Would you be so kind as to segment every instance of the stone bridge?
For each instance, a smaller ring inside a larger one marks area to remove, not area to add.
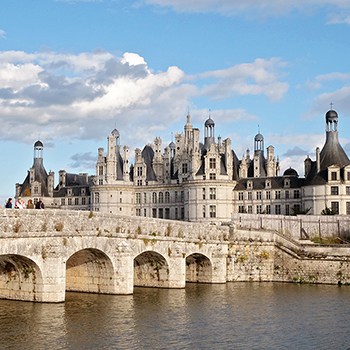
[[[27,210],[1,209],[0,217],[0,298],[46,302],[64,302],[66,291],[74,291],[113,294],[132,294],[134,286],[173,288],[184,288],[187,282],[226,283],[226,263],[228,252],[229,227],[194,223],[134,217],[124,217],[81,211],[45,210]]]
[[[71,291],[112,294],[132,294],[134,286],[169,288],[184,288],[187,282],[212,283],[224,283],[230,281],[254,281],[344,284],[350,284],[350,245],[332,245],[326,246],[295,238],[291,230],[268,229],[247,227],[243,227],[243,221],[234,219],[230,225],[213,225],[205,223],[194,223],[137,217],[126,217],[82,211],[0,209],[0,298],[44,302],[64,302],[66,291]]]

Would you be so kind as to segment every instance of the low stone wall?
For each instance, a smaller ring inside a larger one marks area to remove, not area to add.
[[[237,229],[254,230],[261,230],[274,231],[297,240],[302,239],[337,237],[350,241],[350,218],[346,216],[305,215],[291,216],[256,214],[246,214],[234,213],[232,216],[232,221]]]
[[[58,235],[66,235],[71,236],[77,235],[117,237],[127,235],[131,238],[144,235],[158,237],[168,237],[184,239],[192,241],[200,240],[211,241],[228,241],[230,228],[226,226],[213,225],[208,223],[196,223],[140,217],[118,216],[111,214],[103,214],[96,212],[60,210],[58,209],[33,210],[2,209],[0,212],[0,237],[14,237]]]
[[[231,241],[229,245],[227,264],[227,281],[267,281],[334,284],[350,284],[350,246],[346,245],[337,245],[327,246],[316,244],[303,244],[286,236],[275,233],[259,230],[241,230],[237,229],[231,237]]]

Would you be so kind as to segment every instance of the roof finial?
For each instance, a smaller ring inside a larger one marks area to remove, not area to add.
[[[331,110],[333,110],[333,105],[334,105],[332,101],[330,104]]]
[[[258,132],[260,135],[260,125],[258,123]]]

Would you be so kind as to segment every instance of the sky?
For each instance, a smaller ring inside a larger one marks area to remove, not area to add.
[[[1,0],[0,20],[0,157],[2,164],[0,187],[0,204],[15,193],[15,184],[23,182],[33,162],[33,145],[39,138],[44,144],[44,167],[55,172],[56,185],[60,169],[70,172],[94,174],[98,147],[107,148],[107,136],[115,127],[120,131],[120,145],[128,145],[132,151],[152,142],[159,135],[165,147],[177,132],[182,132],[188,112],[193,126],[200,129],[202,139],[204,122],[210,116],[215,122],[215,134],[223,139],[229,137],[236,155],[241,159],[246,149],[254,150],[254,136],[259,132],[264,135],[265,148],[273,144],[281,165],[281,173],[292,166],[304,177],[303,162],[307,155],[315,160],[315,148],[323,146],[325,139],[325,114],[332,106],[339,114],[338,130],[342,147],[350,154],[350,0],[205,0],[199,1],[164,0]]]

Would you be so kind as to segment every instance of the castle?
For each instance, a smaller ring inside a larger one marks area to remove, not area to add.
[[[119,130],[114,129],[108,137],[107,153],[99,147],[96,165],[96,173],[93,177],[86,174],[69,174],[62,170],[59,173],[59,184],[54,188],[54,173],[47,174],[44,168],[42,154],[43,144],[38,140],[34,145],[34,163],[23,184],[16,184],[16,196],[30,197],[37,201],[40,196],[48,207],[78,209],[125,215],[150,217],[177,220],[204,222],[222,222],[229,221],[233,212],[264,214],[289,215],[302,213],[319,214],[323,212],[344,215],[350,214],[350,160],[341,146],[338,137],[338,113],[330,109],[326,114],[326,139],[322,150],[316,148],[316,160],[311,160],[308,155],[304,162],[305,176],[300,178],[296,170],[289,168],[281,176],[279,160],[275,157],[273,145],[267,147],[265,157],[264,138],[259,132],[254,139],[254,152],[251,156],[249,150],[240,160],[232,149],[230,139],[215,138],[215,122],[209,117],[204,124],[204,139],[200,140],[200,130],[192,126],[189,114],[182,133],[175,135],[175,140],[163,149],[161,140],[158,136],[152,144],[135,150],[134,163],[130,159],[130,152],[127,146],[121,147]]]

